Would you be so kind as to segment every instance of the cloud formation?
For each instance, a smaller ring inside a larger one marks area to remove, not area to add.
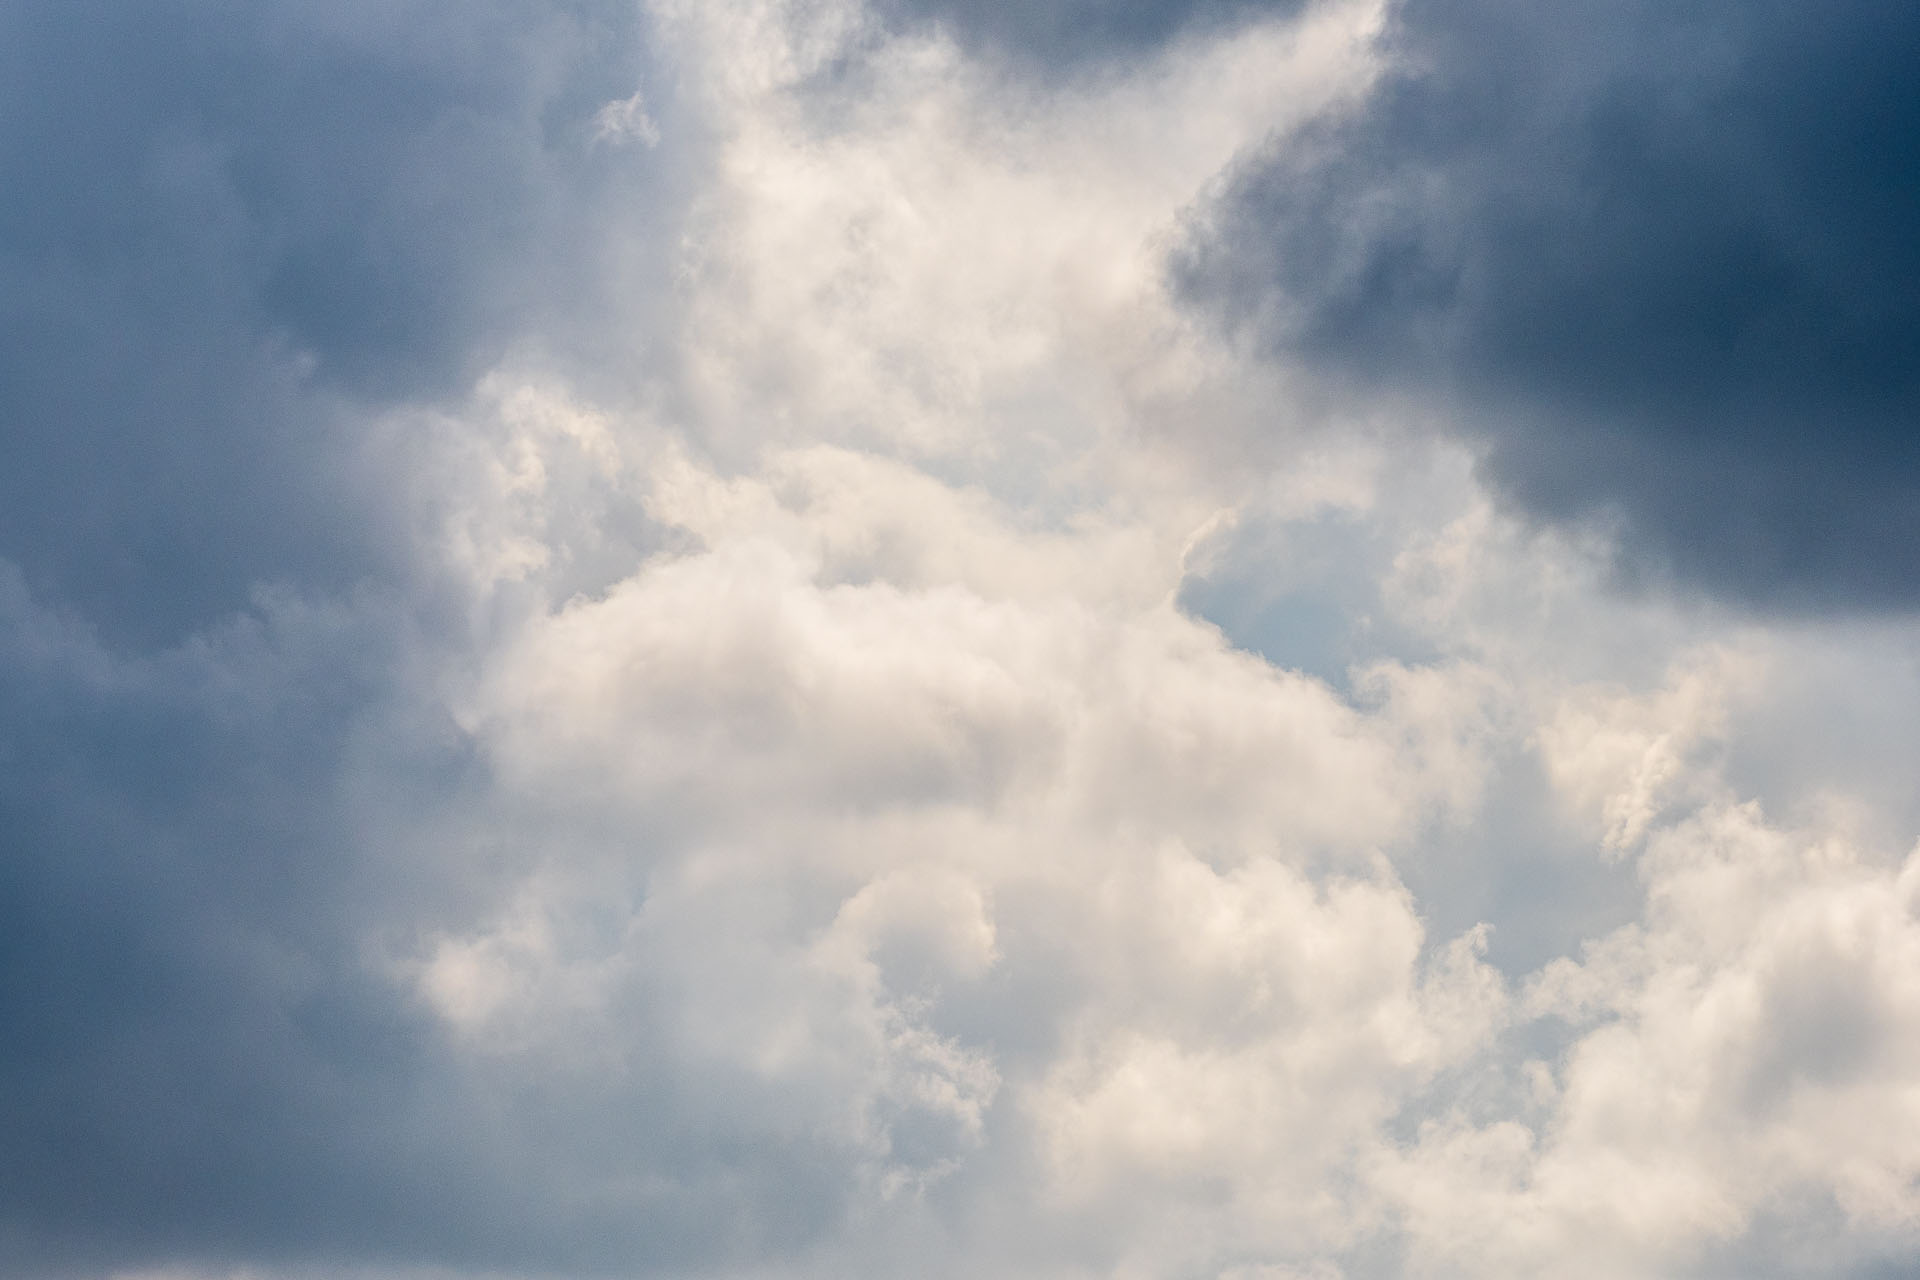
[[[1672,573],[1732,598],[1769,607],[1910,607],[1914,602],[1920,386],[1920,266],[1909,229],[1920,214],[1919,97],[1906,70],[1920,45],[1920,25],[1908,11],[1869,4],[1536,6],[1408,1],[1393,7],[1383,42],[1389,69],[1362,109],[1332,113],[1307,137],[1284,140],[1241,169],[1222,201],[1207,208],[1189,266],[1194,289],[1252,325],[1273,348],[1355,389],[1409,397],[1487,444],[1487,476],[1524,511],[1551,522],[1609,521],[1624,539],[1628,568],[1653,579]]]
[[[1197,209],[1246,209],[1249,177],[1404,92],[1374,5],[1170,10],[1087,40],[1055,84],[987,9],[923,21],[852,1],[267,8],[252,26],[192,4],[92,35],[49,9],[5,18],[121,111],[6,205],[18,330],[102,300],[94,329],[1,385],[20,434],[9,484],[59,496],[0,525],[0,1236],[0,1274],[25,1277],[1020,1277],[1877,1276],[1920,1258],[1920,1146],[1915,633],[1901,617],[1753,621],[1684,594],[1618,592],[1614,542],[1520,522],[1455,438],[1221,330],[1172,270]],[[192,199],[170,212],[107,180],[197,137]],[[52,111],[8,119],[10,158],[76,134]],[[229,76],[174,82],[216,49]]]
[[[66,7],[35,0],[0,16],[0,163],[14,176],[0,205],[0,371],[13,450],[0,484],[0,537],[36,591],[73,601],[116,640],[172,641],[242,605],[257,581],[313,582],[334,591],[403,568],[380,477],[365,475],[357,452],[363,406],[460,388],[559,301],[594,306],[599,196],[623,187],[629,216],[646,216],[631,183],[583,144],[599,103],[631,93],[642,55],[636,12],[619,4],[337,6],[286,1],[235,11],[202,3],[106,4],[79,22]]]

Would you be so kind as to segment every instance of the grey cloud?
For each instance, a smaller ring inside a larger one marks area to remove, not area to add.
[[[1302,0],[886,0],[897,21],[938,23],[975,48],[990,50],[1028,68],[1054,74],[1087,63],[1149,51],[1193,30],[1221,27],[1264,11],[1292,12],[1302,7]]]
[[[591,350],[641,279],[601,271],[610,219],[644,230],[663,206],[655,157],[594,144],[594,113],[646,78],[639,10],[618,0],[539,3],[118,3],[81,7],[28,0],[0,8],[0,571],[0,1164],[0,1275],[37,1276],[221,1260],[604,1267],[612,1257],[662,1259],[805,1233],[820,1200],[792,1191],[793,1220],[744,1221],[742,1185],[802,1187],[804,1155],[775,1148],[735,1162],[673,1149],[642,1112],[627,1160],[675,1170],[654,1202],[596,1200],[580,1191],[585,1158],[562,1149],[545,1087],[478,1079],[413,992],[368,953],[484,904],[509,853],[457,820],[485,781],[464,738],[417,688],[417,673],[461,641],[417,565],[405,482],[373,465],[412,452],[375,446],[389,411],[457,395],[516,343]],[[458,853],[415,847],[407,833],[435,815]]]
[[[1623,532],[1629,574],[1680,577],[1770,608],[1920,604],[1920,401],[1920,97],[1910,71],[1920,52],[1920,18],[1903,6],[1722,3],[1532,6],[1409,0],[1395,8],[1385,45],[1394,67],[1366,106],[1286,141],[1243,169],[1220,204],[1203,212],[1182,269],[1190,290],[1341,387],[1402,395],[1449,414],[1489,445],[1487,475],[1522,509],[1548,521],[1606,521]]]
[[[187,651],[159,664],[116,665],[82,633],[38,613],[10,574],[0,676],[5,710],[0,825],[5,837],[0,1014],[9,1029],[0,1057],[5,1101],[0,1104],[0,1272],[29,1275],[203,1249],[296,1248],[348,1212],[374,1238],[406,1228],[388,1205],[408,1203],[395,1181],[422,1182],[429,1170],[374,1160],[430,1050],[422,1028],[359,970],[343,919],[368,905],[353,900],[382,851],[357,845],[330,795],[341,756],[392,645],[379,627],[351,626],[331,644],[242,625],[201,657]]]
[[[0,1276],[93,1275],[155,1265],[449,1266],[484,1272],[650,1273],[794,1253],[838,1220],[848,1154],[801,1134],[729,1132],[712,1121],[756,1097],[753,1080],[696,1076],[664,1043],[637,1042],[618,1072],[583,1074],[461,1046],[392,963],[433,933],[497,909],[504,887],[563,818],[530,833],[490,802],[491,780],[468,740],[405,675],[431,650],[399,597],[362,597],[350,607],[278,599],[157,657],[123,660],[28,598],[15,571],[0,572],[0,1026]],[[623,998],[621,1013],[639,1027],[659,1024],[658,997],[643,984]]]
[[[115,643],[164,644],[245,603],[251,586],[266,579],[335,590],[400,568],[381,481],[356,467],[363,425],[379,406],[459,388],[534,319],[593,310],[599,277],[584,226],[633,171],[588,145],[595,107],[634,91],[643,51],[632,8],[601,0],[455,6],[424,0],[393,6],[170,2],[74,7],[28,0],[0,13],[0,391],[7,443],[0,471],[0,554],[20,565],[37,593],[83,610]]]

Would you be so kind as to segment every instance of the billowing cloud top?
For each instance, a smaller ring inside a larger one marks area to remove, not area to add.
[[[1259,1278],[1893,1276],[1920,1266],[1920,633],[1915,630],[1912,22],[1891,6],[1170,3],[740,0],[17,4],[0,11],[0,463],[0,1276],[145,1277]]]

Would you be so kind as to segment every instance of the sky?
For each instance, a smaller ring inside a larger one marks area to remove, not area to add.
[[[24,1280],[667,1280],[1888,1280],[1920,1270],[1920,143],[1920,9],[1858,0],[491,0],[11,0],[0,19],[0,1277]]]

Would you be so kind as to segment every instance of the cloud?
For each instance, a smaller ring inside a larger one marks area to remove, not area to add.
[[[1157,52],[1170,41],[1221,28],[1257,15],[1290,15],[1303,7],[1297,0],[1122,0],[1118,3],[1100,3],[1095,0],[1039,0],[1030,4],[1009,0],[893,0],[883,9],[909,21],[930,22],[955,33],[969,46],[984,50],[1036,74],[1058,76],[1065,68]]]
[[[350,7],[283,2],[237,12],[186,1],[161,5],[107,4],[81,23],[58,4],[17,4],[1,19],[0,163],[19,176],[0,199],[0,369],[12,447],[0,481],[0,547],[39,592],[83,610],[115,642],[163,644],[242,606],[255,582],[309,583],[332,592],[407,568],[382,478],[362,469],[361,406],[462,390],[538,314],[564,296],[574,308],[592,306],[597,198],[630,183],[623,170],[588,153],[595,108],[632,92],[642,52],[635,13],[621,4]]]
[[[1479,1207],[1430,1187],[1428,1244],[1486,1263],[1488,1249],[1520,1271],[1578,1255],[1594,1275],[1661,1268],[1660,1253],[1704,1259],[1748,1230],[1755,1216],[1837,1205],[1853,1241],[1823,1255],[1797,1249],[1778,1263],[1789,1275],[1842,1264],[1905,1228],[1911,1171],[1898,1134],[1913,1122],[1893,1082],[1911,1067],[1915,1005],[1899,959],[1917,939],[1910,910],[1914,861],[1882,865],[1843,845],[1771,827],[1752,806],[1712,806],[1664,831],[1641,866],[1649,897],[1645,922],[1594,943],[1583,961],[1548,965],[1525,998],[1536,1007],[1586,1028],[1551,1079],[1555,1118],[1545,1130],[1431,1128],[1414,1160],[1495,1162],[1508,1186]]]
[[[384,752],[373,726],[386,706],[403,622],[388,608],[357,610],[283,599],[154,660],[116,660],[80,625],[38,608],[9,569],[4,627],[6,915],[6,1156],[0,1175],[10,1273],[75,1271],[205,1241],[215,1223],[232,1250],[280,1256],[355,1224],[386,1248],[407,1237],[448,1239],[447,1222],[402,1218],[376,1206],[413,1200],[429,1171],[396,1140],[409,1089],[433,1059],[429,1029],[354,964],[352,922],[377,920],[381,893],[396,890],[391,906],[427,904],[405,886],[418,868],[381,866],[382,850],[362,843],[334,790],[357,773],[349,761],[390,768],[412,804],[431,806],[440,775],[459,772],[458,749]]]
[[[191,389],[252,409],[94,422],[96,439],[235,486],[203,513],[175,487],[110,485],[56,452],[64,417],[36,416],[43,485],[164,533],[126,580],[100,567],[122,541],[107,515],[35,516],[0,555],[0,1275],[269,1278],[665,1275],[741,1280],[1189,1275],[1278,1280],[1470,1275],[1870,1275],[1920,1252],[1907,1089],[1916,1040],[1912,630],[1900,618],[1754,621],[1684,597],[1616,592],[1605,537],[1528,526],[1490,495],[1463,445],[1409,438],[1392,405],[1349,397],[1206,322],[1167,271],[1169,251],[1242,160],[1360,102],[1382,74],[1372,5],[1165,14],[1087,48],[1041,93],[982,34],[837,0],[646,6],[272,7],[238,30],[184,4],[148,33],[167,50],[227,49],[234,78],[188,90],[205,182],[238,212],[200,239],[127,197],[79,263],[126,294],[46,388],[117,372],[128,399],[192,354]],[[193,518],[234,546],[196,587],[177,529]],[[44,191],[8,206],[51,238],[78,204]],[[48,175],[103,193],[109,153],[73,154]],[[260,341],[288,380],[268,398],[230,335]],[[73,23],[39,15],[34,39],[93,51]],[[70,281],[21,304],[24,317],[88,296]],[[114,124],[129,149],[151,148],[152,109]],[[344,542],[292,519],[310,505]]]
[[[1368,100],[1245,164],[1218,203],[1202,206],[1188,267],[1193,292],[1252,327],[1273,350],[1354,391],[1389,394],[1485,443],[1487,477],[1519,509],[1548,522],[1598,522],[1621,537],[1628,574],[1702,584],[1729,598],[1768,607],[1906,607],[1914,603],[1916,359],[1913,141],[1919,104],[1905,70],[1920,30],[1909,14],[1870,4],[1754,6],[1716,3],[1532,8],[1409,1],[1393,8],[1383,47],[1391,69]]]

